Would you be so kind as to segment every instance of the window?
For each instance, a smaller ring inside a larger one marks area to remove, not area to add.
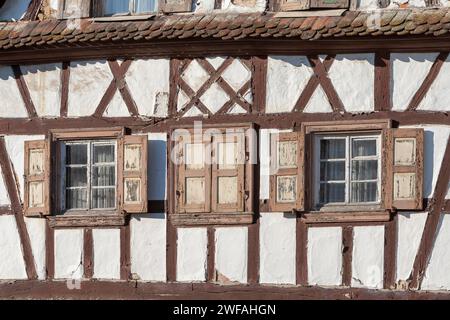
[[[139,14],[151,13],[157,11],[157,0],[96,0],[95,3],[95,11],[98,16],[104,16],[125,15],[132,14],[130,15]]]
[[[379,135],[315,135],[314,162],[315,188],[315,204],[318,209],[323,206],[338,205],[363,205],[378,204],[380,200],[380,137]]]
[[[325,9],[346,9],[350,7],[350,0],[278,0],[278,6],[281,11],[293,11],[310,10]]]

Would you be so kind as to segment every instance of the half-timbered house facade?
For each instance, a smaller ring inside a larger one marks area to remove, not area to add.
[[[450,117],[450,12],[447,0],[357,0],[40,0],[24,1],[0,0],[0,298],[9,298],[249,298],[450,298],[450,191]]]

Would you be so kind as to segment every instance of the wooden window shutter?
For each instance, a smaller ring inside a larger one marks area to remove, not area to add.
[[[385,208],[409,210],[419,210],[423,209],[423,151],[424,129],[414,129],[406,128],[404,129],[388,129],[384,131],[385,135],[386,167],[386,178],[384,183],[385,193]]]
[[[25,191],[24,198],[24,214],[27,216],[33,216],[50,215],[50,157],[49,142],[46,140],[40,140],[38,141],[25,141],[24,178]]]
[[[279,5],[280,11],[284,11],[305,10],[310,8],[310,0],[280,0]]]
[[[212,169],[212,211],[219,213],[224,212],[244,212],[245,188],[244,180],[245,168],[245,134],[242,132],[234,134],[217,134],[213,135],[213,141],[212,154],[213,158]]]
[[[210,137],[194,136],[183,135],[178,137],[177,144],[177,171],[176,184],[177,212],[181,213],[210,212],[211,208],[211,165]]]
[[[160,11],[161,11],[165,13],[170,13],[170,12],[174,13],[179,12],[190,12],[192,8],[192,0],[160,0],[159,3],[160,7]]]
[[[304,192],[305,177],[304,172],[304,145],[305,137],[303,129],[301,132],[294,132],[274,134],[271,135],[271,163],[270,168],[271,172],[270,181],[270,205],[272,211],[290,211],[294,209],[304,212],[304,201],[305,197]]]
[[[148,139],[147,135],[126,135],[119,139],[118,158],[118,186],[119,198],[121,202],[119,207],[125,212],[130,213],[146,213],[148,204],[147,203],[147,149]]]
[[[311,0],[310,8],[317,8],[342,9],[349,8],[350,2],[350,0]]]
[[[85,18],[90,17],[91,0],[61,0],[60,3],[60,9],[62,14],[61,14],[63,19],[70,18]]]

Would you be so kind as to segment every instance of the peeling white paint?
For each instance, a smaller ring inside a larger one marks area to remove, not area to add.
[[[0,262],[0,279],[26,279],[27,277],[19,235],[14,215],[4,215],[0,217]]]
[[[397,258],[397,273],[396,277],[397,281],[402,280],[407,280],[411,273],[414,261],[421,239],[425,223],[427,216],[426,212],[417,213],[398,213],[398,229]]]
[[[2,98],[2,102],[0,105],[0,118],[23,118],[28,116],[25,106],[23,101],[13,72],[11,67],[7,66],[0,66],[0,95]]]
[[[352,264],[352,279],[351,286],[356,287],[383,288],[384,252],[384,226],[365,226],[363,227],[354,227],[354,238]]]
[[[438,75],[423,99],[417,110],[449,111],[450,109],[450,98],[448,92],[450,89],[450,57],[448,57],[442,66]]]
[[[260,224],[260,283],[283,284],[296,284],[296,219],[285,217],[283,213],[261,213]]]
[[[9,195],[6,188],[6,184],[5,186],[2,170],[0,166],[0,205],[8,205],[12,204],[10,202]]]
[[[167,133],[149,133],[148,138],[147,174],[148,178],[148,200],[166,200],[166,180],[167,164],[166,159],[167,137]]]
[[[347,112],[368,112],[373,111],[374,107],[374,54],[368,53],[366,54],[354,54],[336,55],[335,59],[329,71],[329,77]]]
[[[420,87],[434,62],[438,54],[436,53],[391,53],[392,77],[391,93],[392,101],[392,111],[404,111],[408,106],[412,98],[419,88]]]
[[[82,279],[84,270],[82,261],[83,259],[83,229],[70,229],[68,230],[55,230],[54,234],[55,254],[55,279]]]
[[[215,250],[215,268],[217,273],[225,277],[230,281],[243,283],[247,283],[248,237],[248,227],[238,227],[236,228],[217,228],[215,231],[215,241],[216,245]]]
[[[426,290],[450,290],[450,272],[449,274],[450,266],[450,215],[441,215],[439,223],[437,235],[431,255],[429,263],[426,269],[421,289]]]
[[[61,89],[61,73],[62,63],[56,63],[54,64],[30,65],[20,66],[31,97],[37,113],[41,117],[57,117],[60,115]]]
[[[177,281],[185,282],[196,281],[205,281],[206,279],[207,244],[207,232],[206,228],[179,228],[177,231],[178,235],[177,248]]]
[[[30,238],[31,247],[35,262],[36,270],[39,280],[45,280],[46,276],[46,248],[45,243],[46,239],[45,234],[46,223],[46,219],[42,218],[25,218],[28,233]]]
[[[131,271],[135,279],[146,281],[166,281],[166,220],[164,212],[159,214],[151,214],[133,215],[130,222],[131,236]]]
[[[308,268],[308,283],[312,285],[336,286],[341,285],[342,279],[341,270],[342,272],[342,227],[322,227],[320,228],[308,228],[308,241],[307,250],[308,254],[307,258]]]
[[[97,279],[120,279],[120,229],[93,229],[93,246],[94,262],[93,277]]]

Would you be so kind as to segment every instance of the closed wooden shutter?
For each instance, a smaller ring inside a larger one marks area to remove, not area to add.
[[[423,151],[424,129],[406,128],[404,129],[391,129],[385,130],[386,138],[386,155],[387,159],[385,188],[386,196],[386,206],[393,209],[414,210],[421,210],[423,207]]]
[[[310,0],[281,0],[279,6],[281,11],[288,11],[301,10],[305,10],[310,8]]]
[[[24,212],[26,216],[33,216],[50,215],[50,157],[49,142],[45,140],[40,140],[38,141],[25,141],[24,178],[25,189],[24,202]]]
[[[192,1],[190,0],[160,0],[159,4],[160,6],[160,11],[167,13],[172,12],[172,13],[181,12],[190,12],[192,8]]]
[[[183,135],[178,137],[176,146],[177,158],[177,167],[178,165],[176,184],[177,212],[181,213],[206,212],[210,212],[211,208],[211,144],[211,137],[201,136],[197,136]]]
[[[279,133],[271,135],[271,164],[270,168],[271,172],[270,181],[271,188],[270,195],[270,203],[272,211],[290,211],[294,209],[304,211],[304,185],[305,181],[304,172],[304,133],[302,132]]]
[[[124,212],[131,213],[143,213],[147,212],[147,149],[148,139],[147,135],[126,135],[119,139],[118,172],[118,186],[119,198],[121,201],[121,208]]]
[[[245,166],[245,134],[242,132],[234,134],[215,134],[212,141],[213,145],[212,184],[212,210],[217,213],[224,212],[244,212],[245,188],[244,182]]]

